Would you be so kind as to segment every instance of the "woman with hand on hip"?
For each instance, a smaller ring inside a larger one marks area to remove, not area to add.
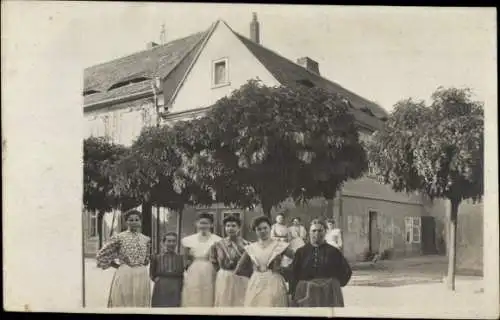
[[[289,247],[289,243],[271,238],[271,221],[265,216],[256,218],[253,222],[252,228],[256,233],[258,241],[245,247],[245,252],[239,261],[234,274],[250,277],[245,296],[244,307],[288,307],[288,292],[283,274],[284,270],[281,263],[284,257],[293,258],[293,252]]]
[[[196,225],[197,233],[183,238],[182,243],[185,261],[187,268],[184,278],[182,294],[182,307],[213,307],[214,301],[215,269],[210,259],[210,250],[213,244],[222,239],[218,235],[212,234],[211,230],[213,225],[213,216],[208,213],[202,213],[197,216]]]
[[[108,303],[108,307],[149,307],[151,300],[151,283],[147,266],[149,264],[151,251],[151,239],[140,232],[141,224],[141,213],[136,210],[130,210],[124,214],[127,226],[127,230],[112,237],[97,254],[96,258],[98,267],[104,269],[112,267],[117,269],[114,275],[111,286]]]
[[[233,215],[230,215],[223,220],[226,237],[215,243],[212,247],[211,254],[212,262],[217,270],[215,286],[215,298],[214,307],[232,307],[243,306],[244,299],[248,280],[248,278],[236,275],[233,272],[239,260],[245,251],[245,246],[251,244],[240,236],[241,220]]]

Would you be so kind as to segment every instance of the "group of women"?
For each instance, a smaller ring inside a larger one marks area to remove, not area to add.
[[[250,243],[240,236],[241,221],[236,217],[230,215],[224,219],[224,229],[226,236],[222,238],[211,232],[213,225],[212,215],[203,213],[198,216],[196,222],[197,232],[180,240],[184,251],[180,255],[168,248],[165,253],[175,258],[166,263],[170,269],[162,273],[148,271],[147,266],[150,262],[150,238],[140,233],[141,213],[134,210],[126,213],[127,230],[114,236],[97,254],[97,265],[104,269],[111,267],[117,268],[111,285],[108,307],[145,307],[154,306],[171,307],[175,306],[190,307],[285,307],[290,306],[286,267],[293,260],[295,251],[305,244],[307,233],[301,223],[295,223],[294,228],[282,228],[284,216],[280,214],[277,218],[277,223],[273,225],[267,216],[257,217],[252,223],[252,228],[258,241]],[[162,276],[176,278],[177,282],[164,282],[171,290],[158,289]],[[151,270],[156,269],[157,261],[164,261],[163,255],[153,257]],[[154,282],[153,304],[151,302],[151,278]],[[160,293],[155,299],[155,293],[168,291],[168,295],[162,298]],[[176,293],[171,287],[178,288]],[[176,242],[175,237],[169,241]]]
[[[285,220],[285,215],[281,213],[276,216],[276,222],[271,229],[271,237],[277,240],[282,241],[289,242],[291,247],[294,251],[304,245],[308,237],[307,231],[301,223],[300,218],[296,217],[292,218],[292,223],[290,227],[287,226]],[[342,250],[342,237],[340,229],[335,227],[335,223],[333,219],[326,219],[327,228],[325,238],[327,243],[341,250]]]

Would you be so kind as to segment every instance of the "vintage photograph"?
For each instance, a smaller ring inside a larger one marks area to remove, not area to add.
[[[138,6],[114,15],[111,6],[102,11],[102,21],[88,21],[88,37],[94,40],[93,55],[83,71],[82,108],[84,117],[82,222],[83,308],[134,308],[297,308],[400,307],[406,305],[433,310],[444,304],[480,309],[485,304],[483,279],[484,109],[498,107],[488,104],[482,74],[495,64],[481,48],[489,42],[491,34],[483,32],[481,9],[453,8],[388,8],[288,6],[229,5],[211,10],[207,3],[192,11],[187,4],[150,4],[140,10]]]

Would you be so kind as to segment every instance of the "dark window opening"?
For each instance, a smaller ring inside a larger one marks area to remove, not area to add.
[[[226,61],[219,61],[214,64],[214,85],[221,85],[227,83],[227,70]]]
[[[310,88],[314,87],[314,82],[313,84],[310,80],[304,79],[300,80],[297,80],[297,84],[298,83],[305,86]]]
[[[108,91],[121,87],[136,83],[144,82],[145,81],[150,80],[150,78],[142,77],[139,77],[131,79],[125,81],[121,81],[114,84],[108,89]]]
[[[362,111],[372,116],[374,116],[373,112],[368,107],[364,107],[360,109]]]
[[[83,92],[83,96],[91,95],[92,94],[99,93],[99,91],[95,90],[86,90]]]

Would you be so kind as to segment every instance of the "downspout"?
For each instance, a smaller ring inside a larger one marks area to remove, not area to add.
[[[342,245],[341,252],[344,253],[344,244],[345,246],[344,239],[344,230],[345,228],[343,216],[343,204],[342,193],[342,189],[339,189],[338,193],[339,205],[339,224],[341,228],[341,237]]]
[[[85,308],[86,306],[86,290],[85,286],[86,280],[86,275],[85,268],[86,266],[85,261],[86,245],[85,247],[86,240],[85,242],[86,234],[86,228],[82,227],[81,229],[82,231],[81,235],[82,253],[82,303],[82,307]],[[82,212],[82,226],[85,226],[86,222],[86,214],[84,209]]]
[[[154,79],[151,84],[153,93],[153,99],[156,112],[156,126],[159,128],[161,124],[161,119],[159,106],[158,101],[158,92],[159,88],[161,85],[161,81],[158,77]],[[158,204],[156,207],[156,228],[155,233],[156,239],[155,244],[156,242],[156,253],[159,254],[160,252],[160,224],[161,226],[160,219],[160,208]]]

